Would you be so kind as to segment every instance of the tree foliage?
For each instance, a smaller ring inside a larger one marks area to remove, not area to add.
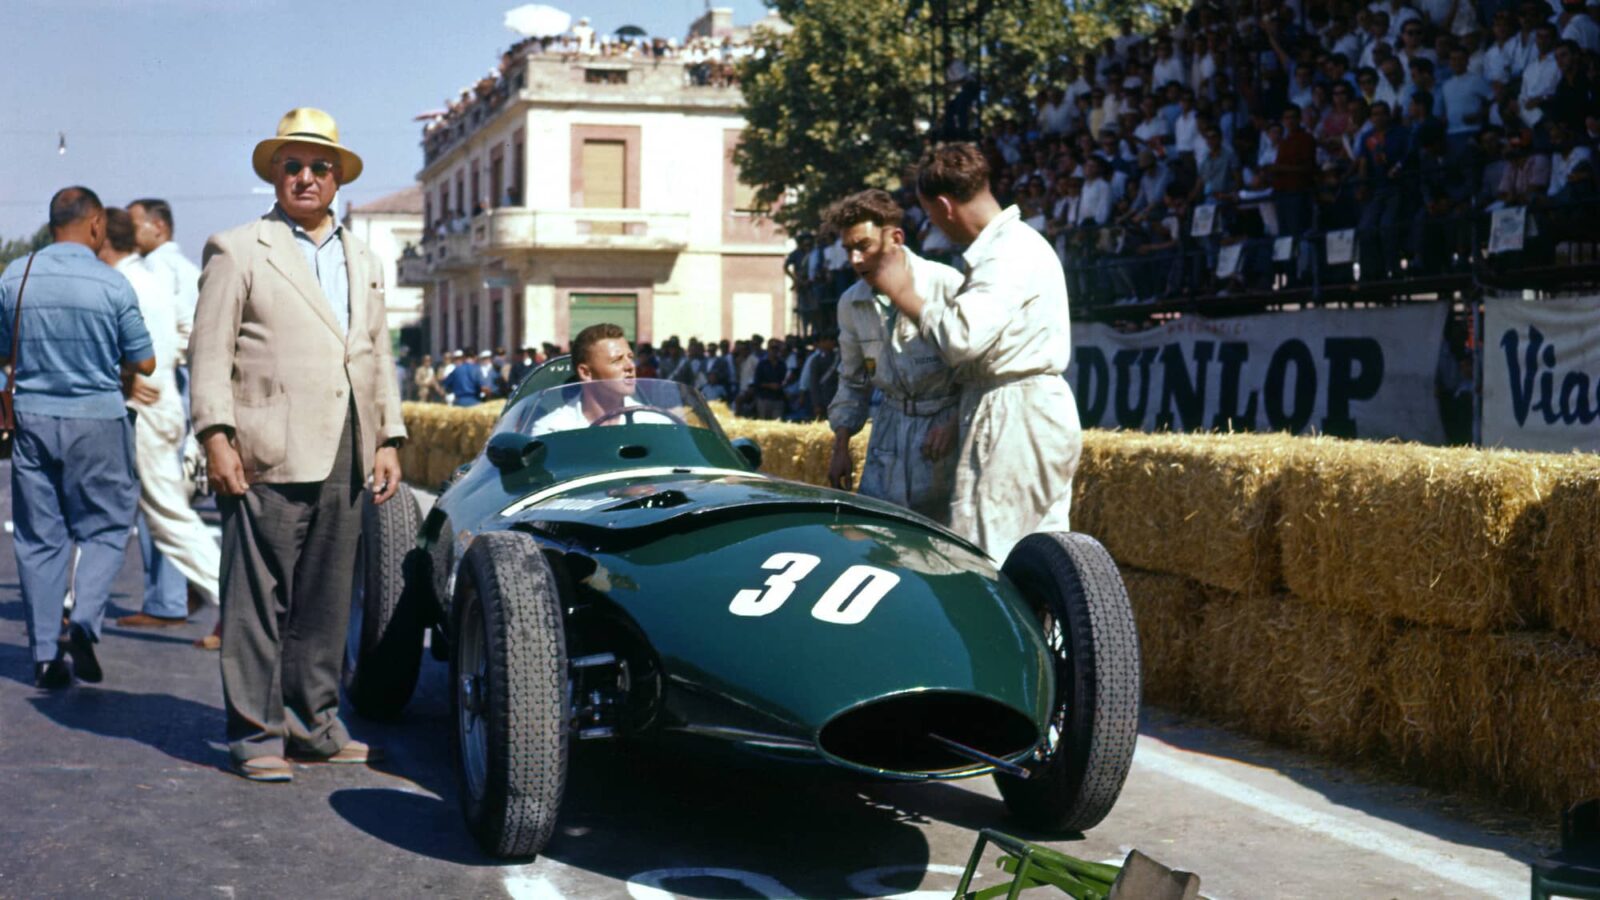
[[[43,248],[51,243],[51,237],[47,226],[41,225],[31,238],[19,238],[0,241],[0,269],[13,260]]]
[[[1033,95],[1059,73],[1062,62],[1116,33],[1115,21],[1125,16],[1144,22],[1170,0],[1153,5],[1122,0],[778,0],[773,5],[794,28],[786,35],[758,32],[760,51],[740,70],[747,125],[735,157],[743,181],[755,187],[757,202],[790,232],[814,229],[828,203],[866,187],[894,188],[940,123],[939,115],[956,91],[943,80],[946,55],[963,61],[983,86],[984,105],[978,112],[986,120],[1027,116]]]

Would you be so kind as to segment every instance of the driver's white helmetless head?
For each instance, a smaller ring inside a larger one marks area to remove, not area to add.
[[[590,384],[584,392],[582,404],[585,413],[591,421],[622,407],[625,398],[633,393],[636,373],[633,352],[621,327],[611,323],[600,323],[583,329],[572,341],[572,357],[575,372],[579,380]]]

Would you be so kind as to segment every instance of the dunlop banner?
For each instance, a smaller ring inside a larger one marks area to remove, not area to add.
[[[1370,310],[1309,310],[1220,319],[1186,316],[1147,331],[1128,333],[1097,323],[1073,323],[1074,353],[1068,373],[1085,427],[1186,431],[1207,430],[1312,432],[1358,438],[1399,438],[1433,444],[1443,443],[1444,433],[1434,386],[1447,305],[1442,302]]]
[[[1486,299],[1483,351],[1482,435],[1484,446],[1558,452],[1575,450],[1600,451],[1600,357],[1600,297],[1550,300]]]

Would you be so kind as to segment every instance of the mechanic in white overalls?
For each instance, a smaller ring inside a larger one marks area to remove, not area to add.
[[[1001,208],[989,189],[989,166],[977,146],[953,143],[928,151],[916,174],[919,200],[935,225],[967,248],[963,256],[969,268],[966,283],[954,297],[922,294],[904,254],[886,254],[870,278],[903,314],[917,321],[922,334],[957,371],[962,385],[961,433],[952,503],[951,528],[983,547],[992,558],[1003,561],[1017,542],[1033,531],[1068,531],[1072,481],[1081,453],[1081,431],[1075,399],[1063,375],[1069,363],[1071,346],[1067,290],[1061,263],[1043,237],[1021,221],[1017,207]]]
[[[848,490],[852,469],[849,440],[866,423],[873,387],[883,394],[875,416],[858,492],[899,504],[941,522],[948,522],[958,426],[959,389],[937,348],[919,334],[917,325],[860,279],[842,294],[838,306],[839,344],[839,386],[827,413],[835,438],[828,475],[831,485]],[[959,289],[963,277],[953,268],[921,259],[903,247],[902,211],[887,192],[869,189],[845,198],[830,212],[829,223],[838,232],[856,273],[875,271],[882,255],[891,247],[905,258],[920,295],[947,299]]]

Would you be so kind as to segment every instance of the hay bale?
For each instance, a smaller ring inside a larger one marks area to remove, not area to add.
[[[1209,590],[1193,652],[1196,708],[1262,738],[1346,758],[1365,758],[1378,747],[1378,700],[1381,684],[1381,662],[1391,627],[1341,613],[1292,597],[1248,596]]]
[[[1593,536],[1600,531],[1600,459],[1586,453],[1542,458],[1541,463],[1553,473],[1553,484],[1541,505],[1543,520],[1533,552],[1539,610],[1551,625],[1600,649],[1600,558],[1593,550]]]
[[[1285,579],[1293,594],[1349,613],[1466,630],[1502,630],[1538,622],[1532,589],[1530,553],[1536,520],[1532,513],[1548,482],[1548,473],[1525,454],[1311,438],[1282,476],[1283,515],[1279,530]]]
[[[730,439],[745,437],[752,439],[761,447],[763,456],[761,471],[779,477],[826,487],[834,437],[831,429],[826,422],[796,423],[735,417],[726,407],[714,409],[720,423]],[[870,432],[870,424],[852,437],[850,445],[857,481],[863,471],[866,449]]]
[[[1304,440],[1281,435],[1217,435],[1147,434],[1086,430],[1083,457],[1075,480],[1072,513],[1073,528],[1098,538],[1119,562],[1152,571],[1180,574],[1229,591],[1251,595],[1275,592],[1283,581],[1275,524],[1280,516],[1280,480],[1283,471],[1304,447]]]
[[[1600,793],[1600,744],[1595,741],[1595,723],[1600,720],[1600,653],[1580,642],[1546,633],[1485,634],[1418,628],[1399,634],[1384,665],[1385,700],[1380,726],[1389,757],[1418,780],[1454,789],[1468,789],[1517,808],[1552,813]]]
[[[1204,587],[1197,582],[1178,576],[1123,568],[1122,574],[1132,606],[1140,642],[1143,696],[1146,701],[1179,711],[1193,706],[1196,684],[1193,675],[1194,657],[1199,647],[1198,635],[1205,598]]]

